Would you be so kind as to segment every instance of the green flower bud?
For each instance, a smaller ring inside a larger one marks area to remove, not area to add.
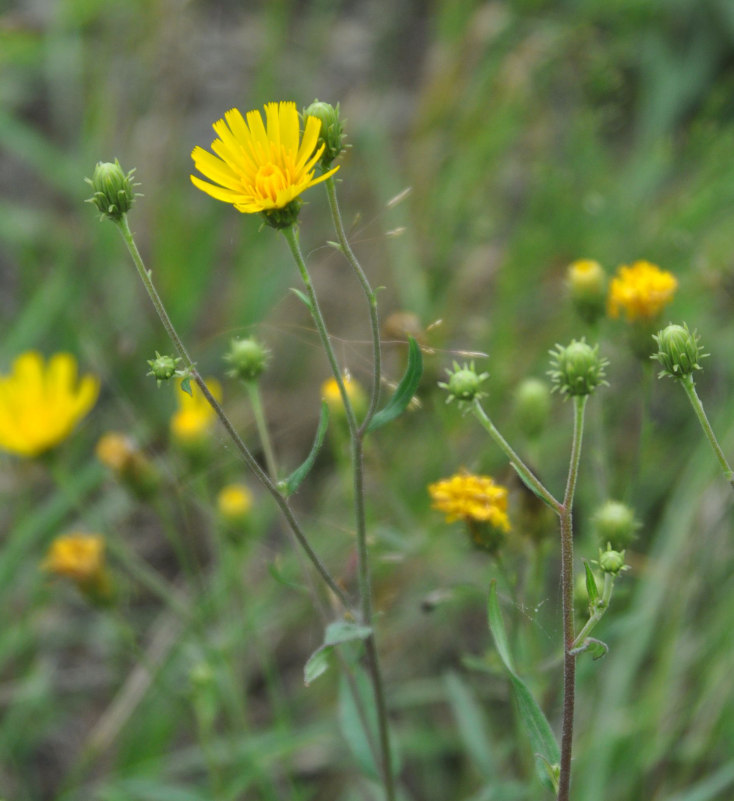
[[[93,196],[86,201],[94,204],[103,216],[117,223],[131,207],[135,197],[133,176],[135,169],[125,174],[116,158],[114,163],[106,162],[98,162],[95,168],[92,179],[85,178],[85,181],[93,188]]]
[[[460,402],[471,402],[475,399],[484,396],[480,391],[480,384],[488,377],[488,373],[477,374],[473,362],[462,367],[456,362],[453,362],[453,371],[446,369],[449,377],[448,382],[439,382],[439,387],[448,390],[447,404],[455,398]]]
[[[230,364],[231,368],[227,373],[230,377],[248,381],[256,380],[265,370],[270,356],[270,351],[254,338],[250,337],[243,339],[233,339],[230,344],[229,352],[224,356],[224,360]]]
[[[549,417],[551,404],[549,387],[544,381],[534,378],[529,378],[520,383],[515,393],[515,415],[520,428],[526,436],[532,439],[538,437],[545,427]]]
[[[571,300],[580,317],[587,323],[592,324],[605,314],[607,297],[607,276],[603,268],[598,262],[587,259],[581,259],[572,263],[567,270],[567,284]]]
[[[692,334],[684,322],[683,326],[675,324],[670,324],[653,336],[658,346],[658,352],[650,356],[662,365],[663,369],[659,374],[659,378],[665,375],[674,378],[682,378],[690,374],[695,370],[702,370],[699,360],[707,356],[698,344],[699,337],[695,330]]]
[[[340,118],[339,103],[334,107],[327,103],[316,100],[303,111],[303,117],[313,116],[321,121],[321,130],[318,142],[318,146],[325,145],[320,161],[323,168],[327,169],[345,148],[343,141],[346,137],[343,131],[343,125]]]
[[[161,382],[169,380],[177,374],[177,364],[181,361],[181,357],[173,357],[169,355],[161,355],[156,350],[154,359],[146,361],[151,369],[147,374],[154,377],[157,380],[159,387]]]
[[[593,516],[592,521],[598,537],[602,543],[610,543],[616,548],[623,548],[630,544],[636,537],[636,530],[641,526],[635,519],[633,510],[625,504],[619,501],[609,500],[600,507]]]
[[[620,552],[612,549],[610,544],[607,544],[607,550],[602,552],[600,548],[599,555],[599,565],[602,571],[616,576],[622,571],[626,569],[624,558],[625,551]]]
[[[607,360],[599,356],[597,345],[592,348],[583,337],[580,341],[574,340],[565,348],[560,345],[556,345],[556,351],[549,351],[553,358],[551,364],[552,370],[548,373],[554,384],[554,390],[558,389],[562,393],[572,396],[581,396],[591,394],[597,386],[607,383],[604,378]]]

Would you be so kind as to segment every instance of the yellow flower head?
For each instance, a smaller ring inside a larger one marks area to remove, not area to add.
[[[101,536],[77,533],[55,538],[50,547],[46,558],[42,566],[45,571],[69,578],[77,582],[86,582],[100,573],[104,568],[105,561],[104,556],[105,543]]]
[[[82,592],[91,600],[98,603],[109,601],[112,595],[112,587],[105,561],[105,543],[100,535],[75,532],[71,534],[55,538],[41,567],[45,571],[74,581]]]
[[[619,267],[617,275],[611,280],[608,299],[608,313],[610,317],[617,318],[623,310],[628,321],[647,320],[656,317],[672,299],[678,285],[677,279],[670,273],[647,261],[637,261],[630,265],[623,265]]]
[[[321,388],[322,399],[326,402],[332,415],[344,417],[344,408],[338,384],[335,378],[331,377],[322,383]],[[346,373],[342,376],[345,389],[348,397],[358,417],[366,410],[366,397],[362,386],[348,374]]]
[[[216,156],[197,145],[191,154],[196,168],[214,184],[191,175],[194,185],[217,200],[233,204],[238,211],[245,213],[266,212],[284,208],[310,187],[326,179],[336,171],[338,167],[314,179],[314,169],[325,147],[317,147],[321,125],[320,119],[312,116],[306,117],[304,133],[301,140],[299,116],[294,102],[273,102],[265,106],[266,126],[258,109],[248,112],[245,120],[238,109],[232,109],[212,126],[218,137],[210,145]]]
[[[505,533],[510,531],[510,525],[507,513],[507,489],[495,483],[491,477],[462,472],[429,485],[428,490],[433,502],[431,507],[445,513],[448,524],[460,519],[470,523],[478,522],[489,524]]]
[[[221,517],[226,521],[239,521],[247,517],[252,507],[253,503],[252,493],[246,485],[242,484],[230,484],[222,488],[217,496],[217,509]]]
[[[25,457],[34,457],[55,446],[69,436],[77,422],[92,408],[99,394],[99,380],[91,375],[85,375],[77,382],[77,361],[69,353],[57,353],[50,358],[47,364],[39,353],[32,351],[15,358],[11,374],[0,377],[0,448]]]
[[[170,423],[173,436],[182,446],[195,445],[205,440],[216,415],[214,411],[196,384],[191,382],[191,395],[181,390],[177,395],[179,409],[173,416]],[[222,394],[219,382],[214,379],[209,379],[205,383],[217,401],[221,401]]]

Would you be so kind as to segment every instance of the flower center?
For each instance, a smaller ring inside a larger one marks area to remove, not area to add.
[[[288,182],[284,173],[277,165],[271,163],[263,165],[259,168],[255,179],[255,187],[258,195],[262,198],[267,198],[274,202],[277,201],[278,193],[287,187]]]

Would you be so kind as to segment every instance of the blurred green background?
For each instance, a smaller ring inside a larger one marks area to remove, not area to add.
[[[582,335],[599,337],[611,385],[593,398],[576,515],[579,558],[597,556],[589,516],[609,496],[632,503],[643,526],[627,558],[631,566],[598,633],[611,648],[604,661],[579,660],[575,799],[701,801],[734,796],[734,693],[730,666],[734,551],[730,495],[681,390],[630,354],[622,322],[608,321],[592,333],[576,318],[565,294],[564,270],[577,257],[597,258],[611,273],[620,264],[645,258],[676,274],[681,286],[665,318],[698,328],[709,357],[697,386],[727,454],[734,450],[731,389],[734,384],[734,5],[728,0],[577,0],[333,2],[322,1],[38,0],[0,9],[0,371],[22,350],[71,351],[104,386],[98,406],[48,466],[0,456],[0,794],[9,801],[379,798],[339,730],[336,669],[304,689],[301,666],[321,641],[322,624],[301,589],[303,575],[269,499],[256,491],[254,534],[223,557],[212,537],[211,495],[243,471],[221,434],[207,463],[192,466],[169,446],[168,421],[176,406],[173,387],[155,388],[144,360],[170,349],[113,226],[97,223],[84,181],[98,160],[118,159],[142,184],[129,220],[156,284],[203,373],[224,377],[222,356],[233,336],[255,334],[274,352],[262,386],[276,450],[286,471],[305,458],[318,419],[320,387],[329,370],[304,306],[287,290],[299,282],[284,243],[273,231],[198,192],[189,181],[192,148],[212,141],[211,124],[233,106],[245,111],[275,100],[340,102],[352,147],[341,161],[339,193],[351,240],[380,296],[387,378],[400,380],[407,328],[425,345],[421,406],[369,443],[368,492],[380,636],[406,798],[500,801],[543,798],[485,623],[486,588],[497,568],[431,509],[425,485],[465,467],[509,483],[516,522],[509,562],[519,573],[534,565],[524,598],[504,597],[522,669],[557,728],[560,718],[560,601],[555,521],[541,520],[475,421],[446,406],[436,383],[450,363],[477,352],[477,365],[491,373],[486,406],[501,429],[558,493],[565,479],[572,408],[558,400],[541,442],[525,444],[513,416],[513,391],[524,377],[545,375],[549,347]],[[366,386],[370,373],[367,311],[348,267],[324,241],[333,238],[325,195],[314,188],[301,215],[301,238],[342,363]],[[37,569],[51,538],[76,526],[105,533],[124,591],[120,609],[103,614]],[[325,559],[346,584],[354,580],[348,481],[334,442],[294,502]],[[168,478],[171,491],[155,508],[135,502],[94,460],[94,443],[110,429],[133,432]],[[197,622],[180,624],[138,573],[151,568],[182,593]],[[180,568],[163,531],[181,529],[202,567],[194,578]],[[225,405],[257,448],[246,394],[225,380]],[[536,550],[523,535],[535,524],[546,527],[547,542]]]

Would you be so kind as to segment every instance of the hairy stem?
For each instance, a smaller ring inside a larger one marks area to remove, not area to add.
[[[562,605],[564,646],[564,684],[560,771],[557,801],[569,801],[574,718],[576,656],[572,653],[575,639],[574,630],[573,590],[574,583],[573,566],[573,539],[572,506],[578,474],[583,432],[584,412],[588,396],[574,396],[574,428],[568,476],[562,508],[560,512]]]
[[[734,487],[734,473],[729,465],[706,414],[701,401],[696,391],[693,376],[690,374],[681,379],[681,383],[689,399],[702,428],[712,448],[727,481]]]

